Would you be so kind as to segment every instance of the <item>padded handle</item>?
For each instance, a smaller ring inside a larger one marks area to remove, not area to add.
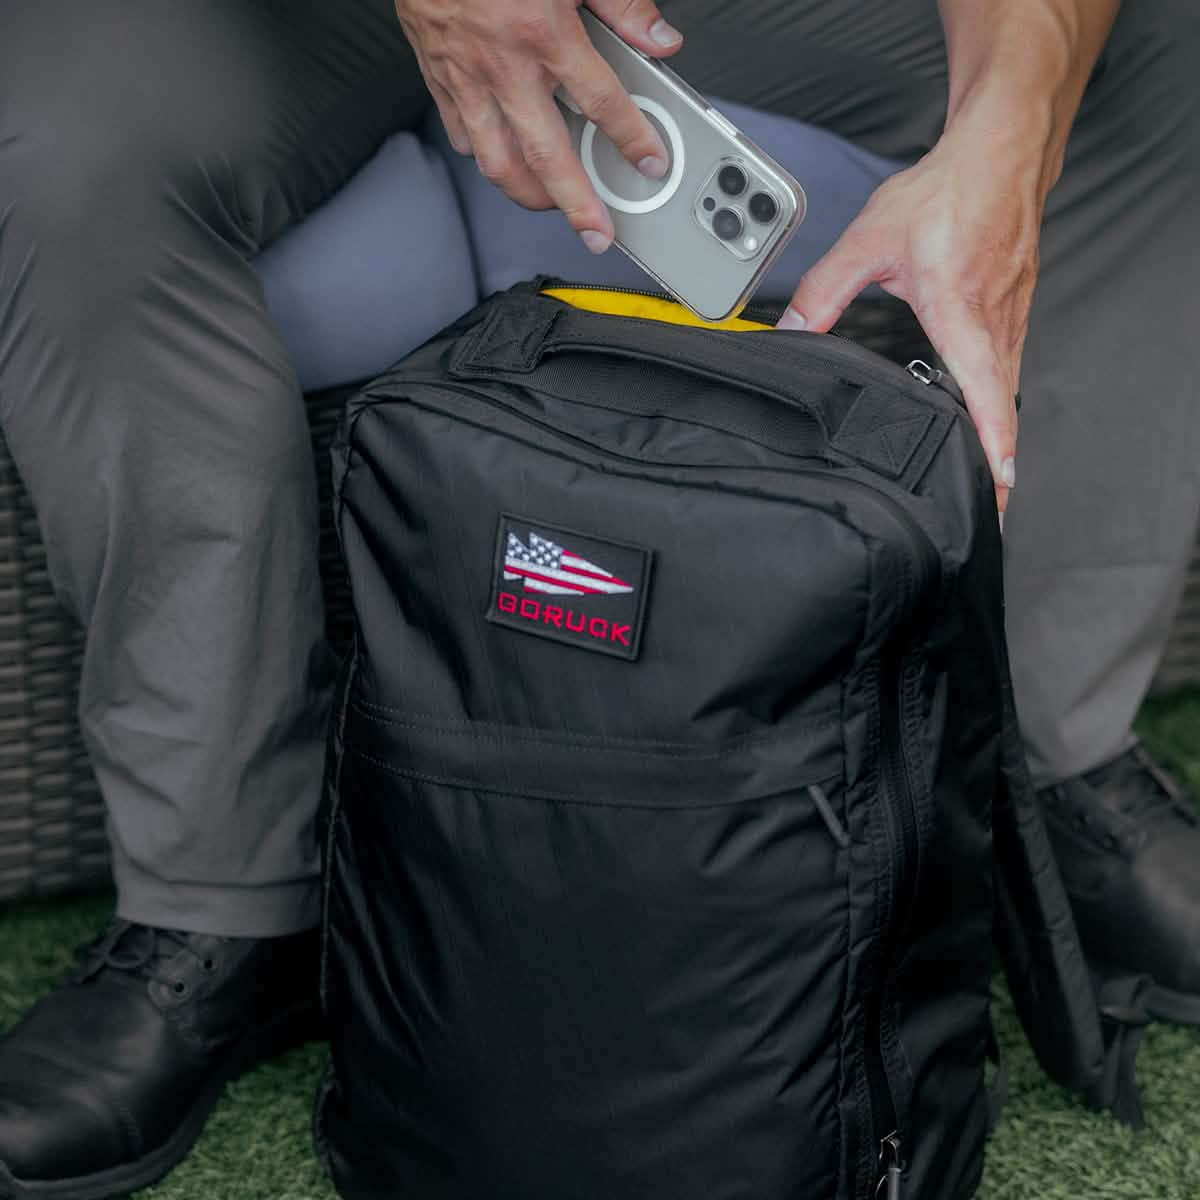
[[[589,313],[556,301],[540,300],[528,307],[501,303],[463,344],[451,367],[456,374],[528,374],[534,372],[546,357],[566,352],[599,353],[609,357],[653,362],[736,387],[760,392],[789,404],[806,408],[824,426],[822,407],[799,393],[796,374],[804,367],[794,359],[787,365],[775,361],[764,345],[765,338],[774,335],[692,328],[637,318]]]
[[[450,361],[450,372],[458,377],[532,378],[548,357],[569,353],[589,353],[661,365],[739,390],[753,392],[802,410],[816,423],[823,447],[910,486],[921,476],[949,428],[954,417],[906,394],[901,386],[881,384],[875,376],[892,367],[831,363],[832,354],[823,335],[738,332],[682,326],[627,317],[595,314],[538,296],[519,303],[512,295],[500,298],[482,321],[459,341]],[[874,359],[868,351],[848,346],[837,351],[836,358],[856,354]]]

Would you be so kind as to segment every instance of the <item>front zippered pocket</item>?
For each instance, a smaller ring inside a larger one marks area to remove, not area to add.
[[[438,1165],[420,1196],[492,1194],[608,1200],[621,1196],[660,1198],[833,1196],[841,1181],[838,1040],[847,970],[848,857],[839,817],[844,801],[840,707],[796,732],[764,741],[669,746],[470,722],[436,724],[393,708],[353,702],[349,715],[346,812],[333,853],[357,864],[370,857],[388,880],[366,898],[349,871],[335,873],[333,1020],[383,1007],[383,1019],[339,1024],[358,1069],[347,1072],[348,1103],[406,1114],[423,1139],[398,1139],[389,1156],[415,1174],[433,1158],[425,1147],[440,1137]]]

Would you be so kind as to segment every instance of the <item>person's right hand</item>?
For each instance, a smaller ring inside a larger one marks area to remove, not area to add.
[[[593,253],[606,251],[614,238],[611,219],[571,146],[566,125],[552,96],[558,85],[642,173],[657,180],[668,172],[668,153],[659,136],[590,41],[579,17],[577,0],[396,0],[396,9],[456,151],[474,156],[481,172],[521,205],[536,209],[559,207]],[[587,6],[632,45],[650,56],[666,57],[682,45],[681,35],[667,24],[651,0],[588,0]]]

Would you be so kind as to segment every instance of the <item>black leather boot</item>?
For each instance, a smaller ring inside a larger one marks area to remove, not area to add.
[[[1153,982],[1146,1005],[1156,1018],[1200,1024],[1200,823],[1195,802],[1182,785],[1140,744],[1102,767],[1040,791],[1047,826],[1089,963],[1101,978],[1146,974]]]
[[[123,1195],[157,1181],[187,1155],[227,1083],[260,1062],[319,1035],[317,933],[259,940],[178,933],[117,921],[99,938],[79,952],[79,965],[62,986],[41,1001],[0,1042],[0,1198],[8,1200],[94,1200]]]

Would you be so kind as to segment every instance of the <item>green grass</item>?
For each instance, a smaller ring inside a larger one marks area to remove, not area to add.
[[[998,996],[998,1025],[1011,1070],[1010,1102],[990,1147],[984,1185],[977,1200],[1200,1200],[1200,1032],[1157,1025],[1148,1031],[1138,1066],[1149,1120],[1147,1130],[1135,1134],[1105,1117],[1085,1111],[1042,1076],[1002,994]],[[309,1139],[310,1102],[324,1053],[311,1047],[261,1069],[231,1087],[191,1158],[162,1185],[144,1194],[150,1200],[329,1200],[333,1195],[312,1158]],[[9,1024],[68,965],[70,948],[86,939],[107,919],[107,903],[95,899],[12,910],[0,914],[0,1027]],[[1200,693],[1148,706],[1141,728],[1151,742],[1169,753],[1200,790]]]

